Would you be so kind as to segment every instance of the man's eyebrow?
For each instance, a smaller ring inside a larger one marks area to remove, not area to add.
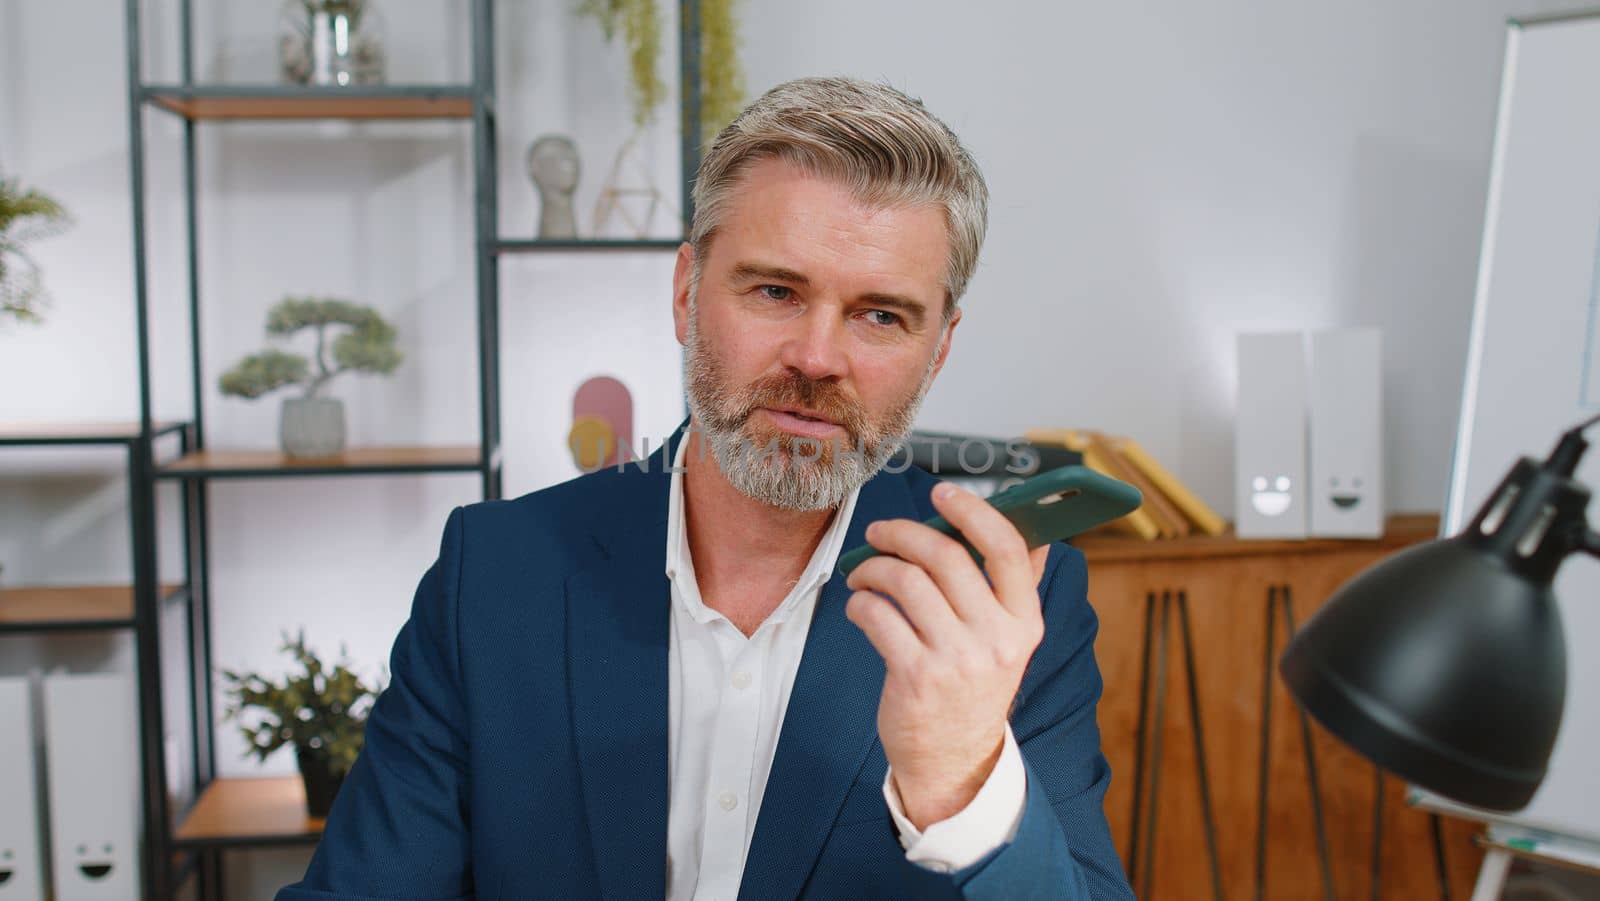
[[[922,303],[913,299],[893,294],[871,293],[862,296],[861,301],[877,306],[897,309],[904,313],[914,327],[920,327],[926,318],[926,306]]]
[[[742,262],[732,267],[731,276],[734,280],[770,279],[809,287],[810,281],[804,274],[779,266],[772,266],[748,262]]]
[[[769,280],[803,286],[810,286],[809,278],[801,273],[782,266],[761,264],[752,262],[740,262],[731,269],[730,276],[734,281]],[[862,295],[859,302],[900,310],[914,328],[920,328],[927,318],[927,306],[921,302],[901,295],[875,292]]]

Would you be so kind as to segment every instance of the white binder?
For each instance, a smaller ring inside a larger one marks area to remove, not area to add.
[[[131,673],[81,675],[48,675],[44,681],[44,708],[46,728],[46,762],[51,829],[51,852],[56,901],[84,901],[137,898],[141,892],[139,843],[140,811],[139,751],[137,698]]]
[[[1236,483],[1236,534],[1242,538],[1304,539],[1307,534],[1307,379],[1304,337],[1300,332],[1237,335],[1238,374],[1235,453]]]
[[[1383,536],[1385,515],[1381,333],[1376,328],[1318,330],[1310,335],[1310,534],[1321,538],[1379,538]]]
[[[35,737],[31,712],[29,679],[23,678],[0,678],[0,901],[44,901],[43,838],[39,831],[37,782],[38,776],[35,760]]]

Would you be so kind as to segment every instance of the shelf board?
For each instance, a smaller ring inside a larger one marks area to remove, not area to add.
[[[93,444],[109,444],[130,442],[140,439],[140,422],[134,421],[34,422],[0,422],[0,445]],[[152,425],[152,434],[157,436],[182,429],[187,423],[179,421],[154,421]]]
[[[174,838],[177,847],[208,847],[313,844],[320,838],[324,823],[322,819],[306,816],[303,783],[297,776],[215,779],[206,787],[179,827]]]
[[[0,633],[86,631],[110,629],[131,629],[134,625],[134,591],[129,585],[32,586],[13,587],[0,585]],[[170,600],[186,590],[180,585],[163,585],[161,589],[163,599]]]
[[[682,239],[502,239],[495,242],[494,253],[501,254],[552,252],[633,251],[644,251],[677,250],[682,244]]]
[[[324,119],[369,120],[464,119],[474,114],[474,100],[470,86],[308,87],[241,85],[195,87],[150,85],[143,90],[147,102],[190,120],[307,120]]]
[[[1269,539],[1240,539],[1234,533],[1231,526],[1226,534],[1214,537],[1197,535],[1190,537],[1149,541],[1099,530],[1070,539],[1071,544],[1083,551],[1088,563],[1124,561],[1148,561],[1271,555],[1291,553],[1326,553],[1359,548],[1396,550],[1437,537],[1440,516],[1430,513],[1397,513],[1387,517],[1384,537],[1377,539],[1346,539],[1310,538],[1303,540]]]
[[[438,446],[434,447],[374,447],[350,448],[338,455],[321,458],[292,458],[278,450],[204,450],[188,454],[157,469],[157,477],[190,479],[328,475],[383,474],[409,474],[477,471],[482,464],[478,446]]]

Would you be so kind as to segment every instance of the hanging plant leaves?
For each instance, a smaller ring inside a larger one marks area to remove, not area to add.
[[[56,200],[34,189],[25,189],[14,179],[0,178],[0,322],[8,316],[22,322],[38,323],[42,318],[41,312],[48,300],[43,285],[41,269],[27,251],[29,243],[60,233],[71,225],[71,218]]]

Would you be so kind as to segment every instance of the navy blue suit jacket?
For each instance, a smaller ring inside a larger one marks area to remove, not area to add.
[[[420,580],[410,616],[392,646],[391,681],[370,713],[364,750],[342,786],[304,880],[280,890],[276,901],[395,899],[663,899],[666,883],[669,585],[664,569],[671,453],[684,433],[683,427],[642,465],[608,468],[517,499],[475,503],[450,512],[438,558]],[[875,728],[885,669],[880,655],[843,611],[850,591],[836,570],[821,592],[805,644],[743,873],[739,899],[1067,899],[1131,897],[1101,808],[1109,777],[1094,716],[1102,684],[1092,650],[1098,622],[1086,599],[1086,570],[1081,552],[1057,543],[1040,586],[1047,631],[1024,676],[1010,720],[1028,769],[1025,812],[1014,840],[967,868],[945,875],[908,863],[880,791],[888,764]],[[913,470],[879,473],[861,489],[844,548],[858,546],[867,523],[886,518],[928,518],[934,476]]]

